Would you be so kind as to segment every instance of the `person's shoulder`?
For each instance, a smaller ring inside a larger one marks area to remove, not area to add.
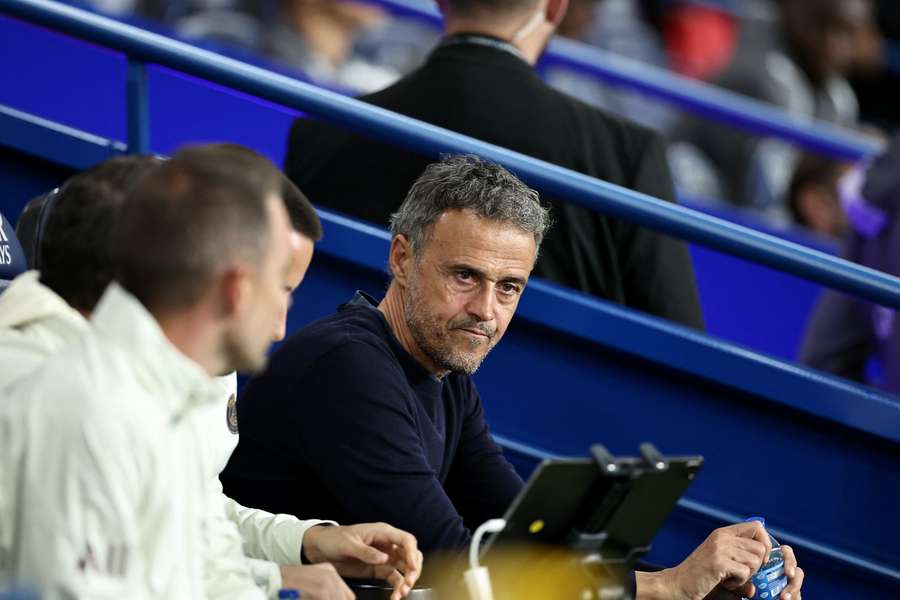
[[[560,112],[568,115],[578,135],[586,137],[591,144],[600,145],[620,156],[632,157],[636,153],[653,144],[661,143],[665,140],[660,133],[626,117],[618,115],[574,97],[565,92],[544,84],[545,92],[548,97],[552,97]]]
[[[72,440],[73,444],[83,442],[100,443],[105,439],[129,440],[137,446],[152,429],[152,422],[139,402],[134,402],[133,375],[122,370],[119,359],[111,353],[100,356],[88,333],[80,339],[43,361],[31,372],[4,388],[4,392],[29,414],[32,421],[41,430],[52,431],[55,438]]]
[[[363,360],[379,364],[395,362],[394,356],[382,316],[374,309],[363,306],[346,306],[337,312],[314,322],[292,335],[274,355],[270,371],[300,374],[313,365],[320,366],[334,361]]]
[[[0,373],[0,388],[4,387],[31,374],[40,368],[46,361],[50,353],[44,343],[34,337],[31,332],[18,329],[7,328],[0,330],[0,365],[4,365]]]

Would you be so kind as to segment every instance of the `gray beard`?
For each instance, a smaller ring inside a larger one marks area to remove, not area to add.
[[[425,310],[420,310],[413,298],[412,285],[404,296],[404,311],[406,324],[415,342],[421,351],[428,357],[431,362],[441,370],[469,375],[474,374],[494,345],[493,337],[488,340],[489,346],[486,352],[480,355],[473,352],[482,344],[477,340],[471,339],[472,353],[466,353],[458,351],[452,347],[447,332],[441,330],[443,326]],[[433,332],[433,336],[426,335],[428,331]],[[441,345],[440,341],[446,342]]]

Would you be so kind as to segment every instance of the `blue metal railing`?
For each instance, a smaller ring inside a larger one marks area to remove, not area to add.
[[[802,118],[769,104],[692,79],[572,40],[556,37],[541,60],[547,64],[563,66],[614,85],[625,87],[674,105],[701,116],[733,125],[758,134],[777,137],[801,146],[809,150],[837,158],[854,160],[878,153],[882,144],[852,131],[826,122]],[[400,15],[416,17],[438,26],[442,23],[442,17],[433,4],[426,5],[416,0],[365,0]]]
[[[133,61],[156,63],[336,122],[352,130],[431,156],[443,153],[474,153],[504,165],[541,191],[600,212],[799,276],[895,309],[900,309],[900,279],[761,233],[545,162],[455,133],[331,92],[85,11],[47,0],[0,0],[0,12],[60,31],[124,53]],[[142,149],[149,143],[145,137],[147,113],[141,102],[147,92],[136,73],[131,74],[129,87],[144,92],[129,94],[129,148]]]

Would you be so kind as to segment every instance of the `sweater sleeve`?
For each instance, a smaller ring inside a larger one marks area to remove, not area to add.
[[[625,222],[620,222],[617,228],[617,246],[622,250],[620,254],[620,265],[626,297],[626,305],[698,329],[703,329],[704,322],[691,259],[687,243],[649,229]],[[674,203],[675,199],[674,187],[667,163],[664,139],[656,134],[652,134],[637,156],[631,188],[639,192]]]
[[[466,408],[459,445],[448,476],[446,488],[454,504],[464,516],[465,525],[472,531],[488,519],[502,517],[523,486],[523,482],[490,434],[478,392],[468,378],[464,383],[467,399]]]
[[[364,342],[349,342],[331,350],[311,366],[299,381],[286,378],[276,393],[296,396],[295,409],[279,421],[296,444],[297,460],[307,464],[339,508],[338,513],[355,522],[383,521],[415,534],[423,551],[461,547],[468,542],[471,535],[427,460],[419,435],[403,371],[386,351]],[[300,393],[308,401],[300,402]]]

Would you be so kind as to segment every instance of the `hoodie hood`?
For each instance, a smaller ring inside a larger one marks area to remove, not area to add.
[[[69,323],[74,327],[82,328],[87,322],[82,315],[73,309],[53,291],[39,281],[39,273],[35,271],[27,271],[14,279],[0,295],[0,329],[19,329],[45,320],[56,319]]]

